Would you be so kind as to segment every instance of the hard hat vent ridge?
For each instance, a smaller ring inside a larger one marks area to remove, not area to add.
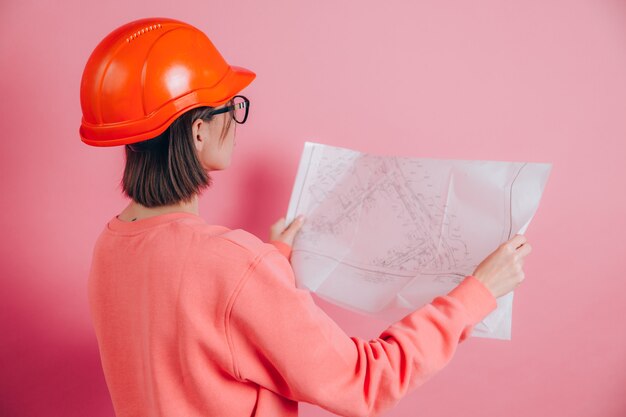
[[[129,43],[133,40],[145,33],[149,32],[156,29],[161,29],[161,26],[162,27],[160,23],[158,23],[146,27],[142,29],[137,31],[128,37],[126,38],[126,42]]]

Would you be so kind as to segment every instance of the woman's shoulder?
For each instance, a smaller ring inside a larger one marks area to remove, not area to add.
[[[269,250],[276,249],[273,245],[262,241],[261,239],[252,233],[242,229],[226,229],[218,236],[229,244],[234,245],[248,252],[254,256],[264,254]]]
[[[252,233],[240,228],[236,229],[232,229],[222,226],[216,226],[212,225],[207,227],[200,231],[206,244],[211,246],[221,254],[225,255],[230,252],[234,254],[243,255],[247,255],[244,257],[255,258],[277,248],[274,245],[264,242],[258,237]]]

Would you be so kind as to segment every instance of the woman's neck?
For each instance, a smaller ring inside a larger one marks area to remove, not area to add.
[[[198,197],[196,194],[191,201],[186,203],[182,202],[180,204],[150,208],[144,206],[132,200],[127,207],[116,217],[123,221],[133,221],[155,216],[175,212],[187,212],[199,215],[198,204]]]

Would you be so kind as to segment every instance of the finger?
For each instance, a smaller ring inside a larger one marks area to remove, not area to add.
[[[517,234],[506,243],[510,244],[513,248],[513,249],[517,249],[527,241],[526,237],[523,235]]]
[[[294,236],[301,227],[303,223],[303,216],[298,216],[297,218],[293,220],[283,233],[283,235],[292,236]]]
[[[522,258],[526,256],[531,252],[532,248],[530,244],[529,243],[525,243],[518,248],[517,252]]]
[[[290,224],[288,227],[288,230],[292,230],[293,229],[297,230],[300,229],[304,221],[304,216],[302,215],[300,215],[294,219]]]

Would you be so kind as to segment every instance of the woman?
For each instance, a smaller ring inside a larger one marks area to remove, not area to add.
[[[209,171],[228,168],[234,144],[236,125],[246,122],[250,102],[238,93],[254,79],[254,72],[227,64],[204,33],[189,25],[172,19],[156,18],[133,21],[113,31],[97,46],[87,62],[81,84],[82,121],[79,135],[85,143],[96,146],[125,146],[126,164],[121,188],[132,202],[108,222],[95,245],[89,280],[89,297],[104,373],[117,416],[296,416],[298,401],[310,402],[342,416],[379,415],[447,364],[459,343],[467,338],[473,327],[496,307],[496,298],[514,289],[523,280],[522,263],[531,247],[520,234],[498,248],[452,291],[388,327],[379,337],[368,341],[346,335],[313,301],[310,292],[297,288],[289,262],[292,240],[302,224],[299,220],[285,228],[284,217],[271,228],[270,243],[265,243],[246,231],[207,224],[198,214],[198,196],[210,183]]]

